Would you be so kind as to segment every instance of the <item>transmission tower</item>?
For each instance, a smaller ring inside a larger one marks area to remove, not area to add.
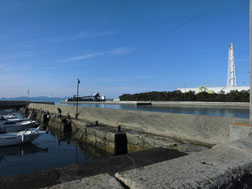
[[[235,65],[234,52],[233,45],[231,42],[229,50],[228,66],[227,84],[227,87],[237,87],[237,81],[236,72]]]

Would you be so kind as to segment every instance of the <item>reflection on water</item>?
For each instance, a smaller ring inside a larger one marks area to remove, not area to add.
[[[211,116],[230,117],[245,118],[249,118],[249,109],[247,108],[242,109],[236,108],[215,108],[195,107],[172,107],[158,106],[144,105],[138,106],[134,105],[116,104],[79,104],[79,106],[88,107],[103,108],[116,109],[129,110],[146,111],[161,112],[174,113],[185,114],[204,115]],[[64,105],[69,105],[74,106],[74,104],[66,104]]]
[[[40,136],[32,143],[23,145],[6,147],[0,147],[0,178],[3,177],[12,176],[20,174],[28,173],[45,170],[52,169],[65,166],[72,164],[91,161],[95,159],[111,156],[112,154],[102,151],[96,149],[92,146],[88,145],[81,145],[77,142],[71,139],[71,135],[63,135],[59,133],[54,132],[49,130],[49,134],[45,134]]]
[[[45,153],[48,152],[48,148],[42,148],[38,147],[32,143],[27,143],[27,144],[11,146],[3,147],[1,147],[0,154],[0,162],[5,160],[9,156],[24,156],[30,154],[42,153],[45,152]]]

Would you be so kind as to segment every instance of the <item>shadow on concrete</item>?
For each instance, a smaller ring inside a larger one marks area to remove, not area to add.
[[[46,187],[62,183],[68,181],[74,180],[103,173],[107,173],[113,176],[115,173],[145,166],[163,161],[172,159],[187,155],[188,154],[164,148],[155,148],[149,150],[132,153],[124,155],[115,156],[103,159],[97,160],[87,163],[76,164],[64,167],[51,170],[28,174],[21,175],[10,177],[0,179],[0,189],[4,189],[6,188],[13,189],[17,188],[22,189],[39,188]]]

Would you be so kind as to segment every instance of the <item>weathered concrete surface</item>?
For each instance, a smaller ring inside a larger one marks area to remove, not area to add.
[[[226,108],[249,108],[249,102],[208,102],[184,101],[165,101],[167,102],[161,101],[152,101],[152,105],[157,106],[162,106],[179,107],[212,107],[219,108],[217,107]]]
[[[50,114],[48,121],[43,120],[47,118],[47,112],[43,112],[38,110],[36,114],[35,119],[40,121],[40,123],[44,125],[45,121],[49,127],[49,130],[58,131],[63,133],[70,130],[72,131],[72,139],[75,139],[86,144],[92,144],[96,148],[115,154],[118,152],[118,149],[125,152],[128,151],[129,153],[158,147],[162,147],[166,148],[175,149],[182,152],[189,153],[201,151],[213,146],[205,147],[201,145],[192,144],[188,144],[166,137],[151,134],[147,134],[139,131],[134,131],[129,129],[121,128],[121,131],[119,133],[117,127],[109,126],[98,123],[98,125],[94,122],[89,122],[82,120],[78,120],[65,117],[67,116],[60,117]],[[118,141],[116,140],[116,136],[121,134],[126,133],[127,145],[122,149],[122,145],[118,147]]]
[[[24,107],[28,105],[28,102],[26,101],[0,101],[0,107],[1,109],[10,108],[19,108]]]
[[[20,189],[41,188],[51,186],[65,182],[75,180],[81,179],[85,177],[93,176],[98,174],[107,173],[113,176],[116,172],[125,171],[131,169],[137,168],[163,161],[180,157],[187,154],[179,152],[178,151],[161,148],[154,149],[132,153],[125,155],[121,155],[93,161],[89,163],[85,163],[77,164],[52,170],[39,172],[30,174],[27,174],[10,177],[0,179],[0,189],[14,189],[18,188]]]
[[[249,108],[249,103],[247,102],[209,102],[183,101],[114,101],[96,102],[92,101],[88,102],[88,101],[83,102],[79,101],[78,103],[89,104],[122,104],[137,105],[137,103],[143,104],[147,103],[151,103],[153,106],[157,106],[176,107],[222,107],[229,108],[227,107],[234,108]],[[74,102],[69,102],[61,101],[61,103],[74,104],[76,103]]]
[[[88,177],[83,179],[67,182],[49,187],[43,188],[46,189],[81,189],[79,188],[88,189],[123,189],[123,188],[119,182],[113,177],[107,174],[101,174],[96,176]]]
[[[182,188],[180,189],[203,188],[252,188],[252,137],[239,140],[226,144],[218,145],[212,149],[207,151],[201,152],[171,160],[132,170],[115,174],[115,177],[119,179],[131,189],[162,188]]]
[[[184,142],[174,140],[170,138],[156,135],[143,133],[141,132],[124,129],[122,130],[127,134],[128,142],[128,151],[131,152],[139,151],[141,150],[155,148],[160,147],[172,149],[182,152],[189,153],[188,154],[201,151],[206,150],[212,147],[213,146],[205,146],[194,144],[186,143],[182,143]]]
[[[23,107],[27,107],[29,103],[32,103],[29,101],[18,101],[12,100],[14,101],[10,100],[11,101],[5,100],[7,101],[0,101],[0,109],[13,108],[18,109]],[[54,105],[56,103],[52,102],[31,102],[33,103],[48,104]]]
[[[111,109],[93,108],[79,107],[79,119],[87,120],[93,122],[97,120],[101,123],[106,125],[113,126],[117,126],[119,123],[123,128],[127,128],[131,130],[136,130],[141,132],[173,138],[177,140],[184,141],[189,141],[199,143],[209,144],[213,144],[224,143],[229,141],[229,125],[233,123],[249,121],[247,119],[231,118],[220,117],[202,116],[195,115],[177,114],[169,113],[151,112],[139,111],[119,110]],[[38,104],[30,104],[29,108],[41,109],[45,111],[54,112],[56,113],[58,107],[62,109],[63,115],[67,115],[68,112],[72,118],[75,116],[75,106],[58,106]]]
[[[251,125],[248,123],[235,123],[230,125],[230,141],[232,141],[244,138],[251,136],[252,136],[252,125]]]

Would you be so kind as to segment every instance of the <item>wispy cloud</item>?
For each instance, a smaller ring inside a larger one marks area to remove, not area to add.
[[[60,36],[57,36],[53,38],[45,39],[47,41],[54,43],[58,43],[66,41],[71,41],[83,39],[99,37],[103,37],[115,35],[121,32],[117,31],[88,31],[84,31],[82,32],[77,33],[73,34]]]
[[[110,78],[97,78],[94,80],[92,81],[101,82],[115,83],[120,82],[126,82],[127,80],[128,79],[124,79]]]
[[[137,79],[155,79],[160,78],[158,76],[144,75],[138,75],[132,78]]]
[[[123,77],[117,78],[97,78],[92,81],[101,82],[116,83],[120,82],[124,82],[139,80],[143,80],[154,79],[159,78],[158,76],[146,75],[138,75],[134,76]],[[88,80],[88,78],[85,79]]]
[[[0,70],[2,70],[6,68],[6,65],[2,64],[0,64]]]
[[[3,54],[5,55],[0,54],[0,62],[11,62],[22,59],[34,57],[33,56],[32,54],[22,53],[18,53],[20,54]]]
[[[81,32],[77,34],[73,37],[73,40],[75,40],[83,38],[99,37],[102,37],[114,35],[119,33],[119,31],[103,31],[99,32],[87,31],[83,31],[85,32]]]
[[[66,62],[78,61],[80,60],[96,58],[96,57],[106,55],[116,55],[127,54],[131,52],[132,50],[125,48],[118,48],[114,49],[106,51],[92,52],[94,53],[88,53],[81,55],[67,58],[62,61]]]

